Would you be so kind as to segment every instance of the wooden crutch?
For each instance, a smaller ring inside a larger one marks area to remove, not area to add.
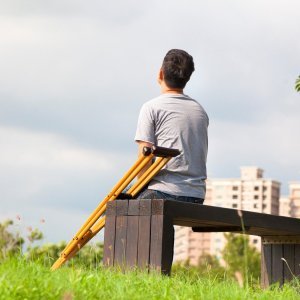
[[[108,195],[104,198],[75,235],[62,252],[60,256],[54,264],[52,265],[51,270],[56,270],[65,262],[71,258],[91,239],[105,226],[105,218],[104,214],[106,207],[108,201],[112,201],[118,198],[121,199],[134,199],[138,194],[149,182],[166,164],[171,158],[180,154],[179,150],[153,146],[151,147],[144,147],[143,154],[127,172],[119,182],[114,187]],[[132,186],[126,193],[122,193],[122,192],[148,163],[154,159],[154,157],[158,157],[155,161]]]

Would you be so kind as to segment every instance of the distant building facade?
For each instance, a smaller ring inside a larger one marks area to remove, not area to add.
[[[205,202],[206,205],[210,205],[251,211],[279,215],[279,209],[280,187],[280,182],[270,179],[263,178],[263,170],[257,167],[241,167],[241,178],[219,179],[211,179],[207,180],[207,192]],[[199,257],[205,253],[218,256],[217,257],[221,258],[221,252],[225,245],[224,233],[196,233],[192,232],[191,228],[180,227],[176,227],[175,232],[174,261],[184,261],[189,260],[190,264],[197,264]],[[250,236],[250,242],[260,250],[260,238],[255,236]],[[299,205],[300,203],[300,195],[299,197]]]
[[[280,202],[279,211],[279,215],[281,216],[285,216],[290,217],[292,213],[291,201],[289,197],[290,196],[281,196],[279,202]]]
[[[300,182],[293,182],[289,184],[289,187],[290,195],[289,197],[291,201],[290,207],[291,205],[291,217],[300,218]]]
[[[284,196],[280,198],[280,215],[282,216],[286,216],[291,217],[300,218],[300,182],[293,182],[289,183],[289,194],[288,196]]]

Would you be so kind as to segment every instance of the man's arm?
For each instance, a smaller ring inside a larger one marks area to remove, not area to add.
[[[138,157],[142,156],[143,154],[143,148],[146,147],[152,147],[153,145],[152,143],[141,141],[137,141],[138,145]],[[139,178],[144,174],[147,169],[151,166],[152,162],[150,161],[140,172],[137,176]]]

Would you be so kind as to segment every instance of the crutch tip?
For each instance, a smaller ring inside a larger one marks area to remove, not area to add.
[[[53,271],[57,270],[62,264],[64,262],[60,259],[59,259],[51,266],[50,270]]]

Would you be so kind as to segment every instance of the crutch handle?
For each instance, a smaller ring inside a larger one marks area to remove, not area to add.
[[[143,155],[145,156],[149,156],[152,152],[152,148],[150,147],[145,147],[147,146],[143,147]]]

